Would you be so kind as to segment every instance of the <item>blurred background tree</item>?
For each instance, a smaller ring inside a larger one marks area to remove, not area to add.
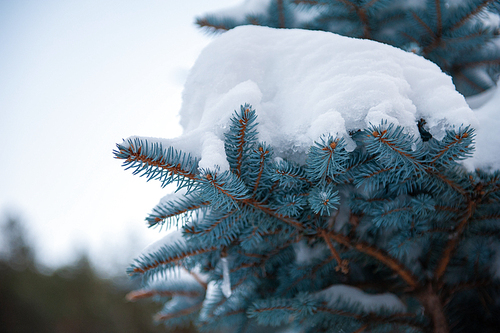
[[[74,264],[51,271],[37,263],[35,251],[28,241],[28,233],[19,217],[9,216],[1,223],[0,284],[0,332],[11,333],[33,332],[42,333],[46,332],[67,333],[91,332],[95,333],[114,332],[128,333],[139,332],[172,332],[183,333],[196,332],[190,328],[183,330],[169,330],[166,326],[154,324],[151,315],[159,310],[159,305],[148,302],[129,303],[125,298],[126,293],[134,287],[126,276],[114,276],[105,279],[95,269],[84,252]]]

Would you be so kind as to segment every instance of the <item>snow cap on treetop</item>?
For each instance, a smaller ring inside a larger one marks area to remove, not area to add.
[[[471,125],[477,128],[477,120],[462,95],[457,92],[450,77],[443,73],[437,65],[417,55],[377,42],[346,37],[327,32],[287,29],[277,29],[255,26],[241,26],[222,34],[204,49],[189,74],[183,94],[183,103],[180,113],[184,133],[181,137],[163,142],[201,158],[200,168],[213,168],[217,165],[222,171],[229,168],[224,154],[223,135],[229,128],[229,120],[233,113],[246,103],[251,104],[258,114],[259,139],[273,146],[278,156],[302,162],[310,146],[324,134],[342,136],[347,140],[349,149],[355,148],[348,132],[380,124],[383,120],[405,127],[409,135],[418,136],[417,120],[424,118],[430,132],[437,140],[442,138],[447,128]]]

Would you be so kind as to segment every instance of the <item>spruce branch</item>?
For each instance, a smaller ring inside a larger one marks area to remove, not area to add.
[[[297,300],[283,299],[273,299],[269,300],[264,300],[253,304],[248,311],[249,318],[256,318],[262,325],[276,325],[276,321],[272,321],[273,318],[279,320],[278,324],[288,322],[296,317],[300,318],[306,315],[313,316],[317,314],[324,314],[354,319],[358,330],[362,328],[365,329],[371,325],[390,323],[398,325],[405,325],[414,327],[419,329],[423,329],[423,325],[415,321],[415,315],[411,313],[400,313],[385,315],[378,315],[374,313],[370,313],[367,315],[363,315],[345,310],[332,308],[325,302],[314,302],[301,308],[294,304],[298,303]]]
[[[380,126],[372,126],[365,130],[366,138],[366,146],[368,151],[372,154],[377,155],[377,161],[387,167],[392,166],[393,169],[398,166],[402,168],[396,173],[402,172],[406,177],[411,174],[425,172],[424,159],[424,150],[422,149],[420,141],[416,140],[413,136],[409,136],[404,133],[404,128],[393,124],[386,125],[382,123]],[[412,150],[412,145],[416,145],[416,149]]]
[[[412,272],[396,259],[391,256],[383,250],[375,247],[367,243],[359,241],[357,242],[352,240],[346,236],[330,231],[325,234],[330,238],[338,243],[347,247],[348,248],[352,248],[373,258],[382,263],[392,270],[404,280],[412,290],[419,288],[419,284],[418,279]]]
[[[156,259],[151,263],[146,262],[142,264],[138,262],[132,266],[128,271],[130,275],[139,274],[144,274],[148,272],[161,266],[167,268],[180,263],[184,259],[194,256],[209,252],[214,251],[218,249],[218,247],[213,246],[209,248],[202,248],[190,250],[170,257],[168,255],[163,259]],[[160,254],[158,257],[162,256]]]
[[[177,312],[173,313],[162,314],[160,313],[155,316],[155,320],[158,321],[166,321],[170,319],[186,316],[195,312],[201,309],[202,305],[202,303],[197,303],[193,305],[192,306]]]
[[[301,230],[304,228],[302,224],[298,221],[292,218],[287,217],[282,215],[278,213],[274,210],[268,207],[262,203],[252,199],[246,199],[242,201],[242,202],[247,205],[252,207],[263,212],[268,215],[281,221],[296,228],[296,229]]]
[[[453,254],[457,246],[468,223],[471,219],[476,209],[476,202],[472,200],[469,200],[464,216],[458,225],[453,233],[451,234],[441,258],[438,263],[434,273],[434,280],[437,282],[442,283],[442,278],[445,272]]]
[[[421,291],[418,295],[418,298],[424,307],[426,316],[427,314],[431,319],[434,333],[448,333],[449,329],[448,322],[444,312],[442,300],[440,299],[431,283],[428,283]]]
[[[431,139],[429,146],[433,154],[435,154],[429,162],[429,168],[433,167],[437,164],[446,165],[455,161],[464,159],[470,156],[474,148],[472,144],[475,135],[473,129],[468,127],[458,129],[458,132],[454,131],[447,131],[445,137],[440,141]]]
[[[200,197],[186,196],[180,199],[166,202],[161,202],[157,206],[153,208],[153,212],[146,217],[146,221],[147,221],[150,227],[152,227],[165,224],[168,221],[175,218],[176,220],[183,219],[184,221],[188,220],[193,212],[206,207],[211,203],[208,201],[203,201]],[[167,229],[171,228],[168,225]]]
[[[331,181],[335,179],[336,174],[343,172],[346,168],[347,161],[349,156],[345,149],[346,144],[343,138],[338,139],[331,136],[324,136],[311,147],[309,151],[306,170],[309,177],[313,182],[327,179],[327,176]]]
[[[317,274],[319,270],[333,261],[337,261],[336,260],[333,256],[329,256],[329,257],[315,265],[313,267],[307,266],[302,269],[306,270],[311,272],[308,275],[305,271],[303,275],[303,276],[298,278],[298,279],[293,280],[293,282],[284,289],[282,291],[279,295],[284,296],[286,295],[299,285],[302,281],[309,279],[315,279]],[[338,265],[335,266],[338,267]]]
[[[229,210],[238,207],[238,202],[242,202],[244,200],[249,198],[248,189],[240,178],[228,170],[220,173],[216,170],[204,170],[200,179],[199,184],[200,195],[208,199],[213,209],[218,209]]]
[[[125,296],[128,301],[135,301],[140,299],[149,298],[156,296],[165,297],[173,297],[177,296],[186,297],[200,297],[201,293],[196,291],[168,290],[141,289],[140,290],[132,291]]]
[[[484,0],[482,1],[476,5],[476,7],[471,9],[452,26],[451,25],[450,31],[456,30],[457,29],[461,27],[472,18],[474,17],[492,3],[496,1],[494,0]]]
[[[321,230],[320,233],[321,236],[325,241],[332,255],[335,259],[336,260],[338,265],[336,269],[336,271],[340,271],[344,274],[348,274],[349,272],[348,261],[346,260],[342,260],[340,256],[335,248],[331,242],[330,237],[328,237],[328,234],[325,230]]]
[[[364,324],[364,325],[360,327],[360,328],[353,332],[354,333],[361,333],[365,331],[369,326],[368,324]]]
[[[467,127],[447,132],[442,141],[431,137],[423,143],[406,135],[403,128],[384,123],[352,135],[358,147],[352,152],[345,151],[342,139],[324,136],[312,147],[304,165],[282,159],[272,160],[272,149],[264,143],[256,143],[255,116],[250,106],[244,106],[234,117],[224,145],[231,170],[197,170],[197,161],[192,169],[192,178],[185,177],[180,186],[189,186],[190,190],[183,199],[163,200],[150,216],[151,224],[162,224],[170,219],[183,218],[184,242],[169,244],[136,260],[128,272],[151,281],[174,267],[187,270],[198,284],[195,289],[149,286],[130,295],[131,299],[152,297],[195,298],[208,294],[201,305],[182,301],[180,307],[171,302],[158,317],[167,320],[187,316],[192,319],[200,308],[200,321],[209,327],[220,328],[216,319],[233,320],[244,327],[248,316],[265,325],[289,324],[308,325],[317,321],[340,322],[352,333],[380,329],[408,328],[446,333],[453,321],[443,309],[455,301],[453,295],[475,285],[472,276],[488,277],[484,266],[492,252],[484,238],[497,233],[498,207],[500,200],[500,173],[465,172],[457,162],[467,157],[473,147],[473,130]],[[426,326],[422,317],[407,313],[391,313],[387,308],[373,313],[362,309],[362,303],[339,302],[334,307],[331,301],[320,303],[306,294],[334,284],[359,285],[368,291],[393,291],[400,297],[408,297],[425,308],[425,318],[431,319],[431,326]],[[185,160],[180,167],[191,166],[194,160],[171,148],[132,142],[131,146],[124,145],[121,158],[131,158],[132,167],[152,178],[166,179],[162,172],[169,172],[169,179],[182,176],[160,167],[160,163],[174,165],[161,155],[170,153],[170,158]],[[211,287],[191,270],[200,268],[219,290],[222,283],[235,292],[228,298],[221,295],[209,295]],[[305,238],[311,246],[306,251],[307,262],[294,244]],[[228,259],[230,279],[220,272],[220,255]],[[450,283],[447,272],[463,272],[463,277]],[[370,278],[388,280],[374,286]],[[434,268],[432,279],[421,273]],[[418,248],[415,258],[410,253],[413,247]],[[273,299],[270,295],[292,298]],[[311,244],[322,244],[317,249]]]
[[[229,211],[228,211],[221,215],[218,213],[214,213],[215,219],[211,218],[214,216],[210,215],[203,220],[203,226],[193,225],[193,224],[184,227],[185,234],[195,235],[204,234],[208,234],[212,232],[222,223],[233,216],[239,209],[235,208]],[[208,226],[207,224],[208,221]]]
[[[193,272],[193,270],[186,268],[184,265],[180,264],[181,267],[194,278],[199,285],[205,290],[207,290],[207,284],[197,273]]]
[[[251,148],[254,144],[257,132],[256,132],[255,128],[257,124],[255,110],[252,109],[250,105],[246,104],[241,107],[240,113],[235,112],[230,121],[231,123],[229,132],[225,134],[225,147],[228,163],[229,161],[233,173],[241,177],[244,171],[242,168],[245,161]]]
[[[213,33],[219,32],[223,32],[229,30],[235,26],[233,25],[227,25],[221,22],[221,23],[216,24],[212,23],[210,17],[206,17],[204,18],[197,18],[195,22],[200,28],[204,28]]]
[[[259,145],[255,150],[254,148],[253,153],[250,157],[250,165],[253,157],[253,164],[257,164],[257,170],[250,170],[253,171],[257,171],[257,176],[255,177],[252,195],[254,198],[261,182],[262,177],[264,173],[266,165],[270,157],[271,153],[269,148],[265,145]],[[257,158],[254,156],[257,155]]]
[[[295,4],[316,5],[324,5],[326,4],[322,1],[314,0],[293,0],[292,2]]]
[[[284,3],[283,5],[284,0],[275,0],[276,2],[278,12],[278,16],[279,20],[278,19],[279,24],[278,28],[286,28],[285,20],[284,7]]]
[[[146,140],[138,139],[128,139],[125,144],[117,144],[118,150],[113,151],[115,158],[124,160],[123,165],[126,169],[135,168],[133,174],[138,174],[142,173],[141,176],[147,176],[148,180],[157,179],[161,181],[163,187],[171,183],[176,181],[180,187],[192,185],[193,182],[197,180],[197,167],[198,161],[188,154],[178,151],[171,147],[165,150],[161,143],[150,143]]]

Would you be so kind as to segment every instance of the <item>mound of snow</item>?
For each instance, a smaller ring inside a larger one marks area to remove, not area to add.
[[[320,298],[327,300],[330,306],[335,307],[339,301],[360,305],[364,312],[372,312],[376,313],[381,311],[383,309],[388,310],[391,312],[406,312],[406,307],[400,299],[395,295],[390,293],[378,294],[368,294],[357,288],[345,285],[335,285],[315,294]]]
[[[223,142],[224,134],[229,128],[229,118],[242,104],[250,103],[257,112],[259,139],[272,145],[277,155],[302,163],[309,148],[321,135],[326,133],[345,137],[350,144],[347,148],[354,148],[354,144],[349,137],[349,131],[365,128],[370,124],[378,125],[383,120],[405,127],[410,135],[418,136],[417,121],[421,118],[425,119],[432,135],[439,139],[443,137],[446,129],[470,124],[477,128],[477,120],[463,97],[455,89],[450,77],[441,72],[437,65],[421,57],[390,46],[372,41],[349,38],[325,32],[289,29],[275,29],[253,26],[241,26],[223,34],[204,49],[191,71],[183,93],[183,103],[180,113],[184,134],[177,139],[161,140],[164,144],[183,150],[201,158],[200,168],[213,168],[217,165],[223,170],[228,169]]]
[[[490,99],[481,106],[474,110],[475,114],[481,125],[480,129],[476,133],[475,143],[476,149],[473,158],[464,161],[464,163],[469,169],[480,168],[484,170],[495,170],[500,168],[500,134],[499,130],[500,126],[500,119],[499,115],[500,111],[500,89],[498,88],[488,93]]]

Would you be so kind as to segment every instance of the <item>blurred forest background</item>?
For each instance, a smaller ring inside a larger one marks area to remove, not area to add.
[[[146,301],[133,303],[127,301],[125,297],[128,292],[138,287],[139,281],[131,281],[122,271],[110,275],[97,271],[84,252],[73,264],[55,269],[44,267],[36,259],[36,253],[27,238],[28,231],[20,218],[12,215],[3,218],[0,223],[0,333],[46,333],[71,333],[90,332],[94,333],[115,332],[127,333],[140,332],[168,332],[187,333],[196,332],[193,327],[182,330],[174,330],[153,322],[152,315],[160,310],[160,305]]]

